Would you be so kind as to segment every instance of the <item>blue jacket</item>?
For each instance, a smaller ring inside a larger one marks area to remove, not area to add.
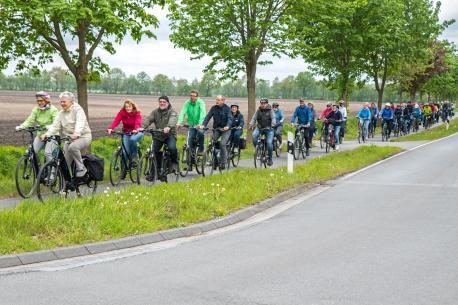
[[[393,112],[391,108],[387,109],[388,108],[382,108],[384,109],[380,112],[380,116],[384,119],[393,119]]]
[[[375,108],[370,108],[371,113],[372,117],[373,118],[377,118],[379,114],[379,111],[377,106],[373,107]]]
[[[232,115],[232,127],[239,127],[243,128],[244,126],[244,118],[242,114],[242,113],[239,112],[241,111],[237,111],[236,115]]]
[[[295,110],[295,111],[291,119],[291,123],[295,123],[296,117],[298,120],[298,124],[302,125],[306,125],[310,123],[312,115],[311,114],[310,109],[306,106],[305,105],[302,109],[299,105]]]
[[[413,112],[413,114],[416,118],[421,117],[422,113],[421,114],[421,110],[418,106],[418,108],[413,108],[412,114]]]
[[[369,108],[365,109],[366,108],[362,108],[359,112],[358,114],[358,118],[365,120],[370,120],[371,118],[371,112]]]
[[[284,114],[283,110],[279,109],[278,110],[274,111],[276,118],[276,126],[283,126],[284,120]]]

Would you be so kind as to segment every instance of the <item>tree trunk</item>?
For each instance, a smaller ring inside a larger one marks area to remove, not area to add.
[[[88,121],[89,121],[88,104],[88,83],[84,75],[86,73],[80,72],[78,76],[76,77],[77,89],[77,95],[78,103],[84,110]]]
[[[249,122],[253,116],[256,110],[256,61],[250,61],[252,62],[246,64],[247,81],[248,103],[248,116],[247,121]]]

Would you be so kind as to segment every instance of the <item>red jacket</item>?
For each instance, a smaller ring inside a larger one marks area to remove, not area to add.
[[[332,107],[326,107],[321,114],[319,118],[321,119],[325,118],[328,114],[332,112]]]
[[[131,132],[134,130],[138,130],[141,126],[142,119],[141,112],[132,112],[128,113],[123,107],[118,113],[115,118],[112,124],[110,125],[109,129],[115,129],[122,120],[123,125],[123,129],[122,127],[123,132]]]

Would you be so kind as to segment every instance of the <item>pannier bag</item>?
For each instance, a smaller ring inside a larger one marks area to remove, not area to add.
[[[93,154],[89,154],[87,155],[83,155],[83,162],[88,171],[89,175],[93,180],[98,181],[103,181],[104,177],[104,159],[97,156]]]
[[[247,144],[246,139],[247,138],[240,138],[239,141],[239,149],[246,149]]]

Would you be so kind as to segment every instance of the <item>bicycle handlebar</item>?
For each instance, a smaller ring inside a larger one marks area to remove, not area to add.
[[[24,131],[29,132],[41,131],[45,131],[48,129],[43,127],[42,127],[38,125],[34,126],[25,128],[21,128],[17,130],[16,131],[16,132],[20,132]]]

